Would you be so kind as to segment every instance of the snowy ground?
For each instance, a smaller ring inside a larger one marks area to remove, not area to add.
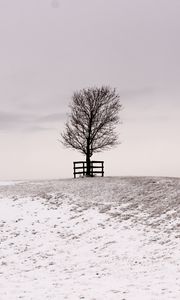
[[[14,185],[6,183],[0,183],[0,300],[15,300],[19,299],[36,300],[86,299],[92,300],[161,300],[180,299],[180,179],[172,178],[116,178],[82,178],[71,180],[28,182],[21,182]]]

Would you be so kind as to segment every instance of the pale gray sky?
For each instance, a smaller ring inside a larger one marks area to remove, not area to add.
[[[174,0],[69,0],[0,0],[0,119],[0,139],[1,143],[0,158],[0,179],[61,178],[72,176],[72,161],[84,158],[77,152],[64,149],[58,141],[59,135],[65,122],[71,96],[74,90],[78,90],[85,87],[107,85],[117,88],[124,108],[121,114],[122,124],[119,128],[122,144],[115,149],[93,156],[99,159],[105,160],[105,169],[106,175],[149,175],[180,176],[180,140],[179,136],[180,124],[180,0]]]

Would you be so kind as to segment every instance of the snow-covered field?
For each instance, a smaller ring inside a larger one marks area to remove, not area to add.
[[[74,300],[78,299],[97,300],[161,300],[180,299],[180,178],[130,178],[115,177],[113,178],[84,178],[54,181],[21,182],[14,184],[0,183],[0,300],[15,300],[19,299],[36,300],[44,300],[49,299],[56,300],[67,299]]]
[[[12,181],[0,181],[0,186],[2,186],[13,185],[17,183],[18,182]]]

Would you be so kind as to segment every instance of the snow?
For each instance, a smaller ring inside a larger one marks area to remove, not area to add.
[[[159,300],[180,299],[180,236],[179,232],[180,224],[180,179],[172,178],[85,178],[70,180],[28,182],[21,182],[14,185],[4,185],[0,187],[0,238],[1,242],[0,253],[0,300],[28,299],[42,300],[49,299],[56,300],[67,299],[74,300],[79,299],[96,300]]]
[[[14,185],[16,182],[14,181],[0,181],[0,186]]]

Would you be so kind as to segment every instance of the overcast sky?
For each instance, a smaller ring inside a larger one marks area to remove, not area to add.
[[[129,175],[180,176],[180,33],[180,0],[174,0],[48,0],[0,0],[0,144],[0,180],[15,179],[35,179],[72,177],[72,161],[84,158],[76,152],[64,149],[58,141],[59,136],[66,120],[66,116],[73,91],[92,86],[108,85],[116,88],[120,95],[123,108],[121,115],[122,124],[118,128],[120,134],[121,144],[116,149],[93,156],[93,159],[105,160],[105,175]]]

